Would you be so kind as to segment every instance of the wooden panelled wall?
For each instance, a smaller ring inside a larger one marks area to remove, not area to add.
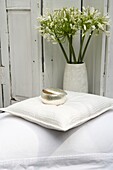
[[[36,17],[37,18],[40,14],[40,9],[41,9],[40,5],[40,1],[36,0],[1,0],[0,3],[2,13],[1,14],[2,18],[1,39],[1,57],[2,61],[5,60],[3,64],[3,65],[5,69],[5,77],[7,73],[6,81],[3,87],[4,89],[7,85],[8,86],[7,88],[9,91],[5,97],[3,93],[2,94],[3,98],[7,100],[7,102],[4,102],[4,106],[15,101],[19,101],[39,94],[40,88],[40,77],[41,73],[40,68],[40,47],[40,39],[37,33],[36,27],[37,23]],[[1,90],[5,93],[6,89]]]
[[[36,29],[37,24],[38,24],[36,19],[40,14],[44,14],[47,10],[52,11],[50,10],[57,9],[63,7],[69,7],[74,6],[81,9],[81,6],[93,6],[98,9],[105,14],[109,11],[109,13],[112,17],[111,13],[113,4],[112,0],[75,0],[11,0],[0,0],[1,14],[1,26],[0,35],[0,106],[6,106],[15,101],[19,101],[30,97],[39,95],[42,88],[49,87],[55,87],[62,88],[63,76],[64,69],[65,63],[62,53],[58,45],[53,45],[49,42],[43,40]],[[113,44],[113,38],[108,39],[103,35],[97,37],[93,37],[91,43],[87,52],[87,56],[86,61],[88,71],[89,91],[91,93],[105,95],[113,98],[113,93],[109,93],[113,90],[110,84],[110,80],[113,83],[112,69],[111,64],[113,60],[111,57],[112,53],[112,48],[111,44]],[[78,49],[79,41],[80,37],[78,35],[78,41],[75,42],[75,48]],[[111,26],[111,30],[113,34],[113,29]],[[113,37],[113,35],[110,36]]]

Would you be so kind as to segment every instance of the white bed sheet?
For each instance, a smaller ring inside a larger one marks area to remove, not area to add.
[[[49,169],[54,170],[58,169],[63,170],[94,170],[92,169],[101,170],[113,170],[113,110],[111,110],[98,117],[76,128],[70,130],[66,132],[61,132],[53,130],[47,129],[38,125],[29,122],[25,120],[18,117],[13,116],[7,113],[0,114],[0,170],[47,170]]]

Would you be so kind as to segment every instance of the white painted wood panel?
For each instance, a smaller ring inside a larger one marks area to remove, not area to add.
[[[1,26],[0,28],[0,107],[3,107],[2,92],[2,84],[1,86],[3,77],[2,74],[2,66],[1,68],[2,64],[1,53]],[[1,16],[0,18],[0,27],[1,25]]]
[[[1,14],[0,12],[1,20],[1,30],[0,28],[1,36],[1,64],[4,69],[3,74],[5,75],[2,75],[3,77],[2,85],[1,86],[2,90],[0,90],[4,93],[2,93],[3,97],[2,95],[3,102],[2,100],[3,106],[6,106],[10,104],[10,83],[9,68],[9,61],[8,46],[8,37],[7,22],[6,6],[6,1],[2,0],[0,2],[0,8],[1,6],[0,10]]]
[[[30,7],[31,0],[7,0],[7,8],[11,8],[18,7],[18,8],[21,7],[26,7],[24,8],[29,7]],[[34,0],[32,0],[32,1],[33,1]]]
[[[104,72],[104,68],[105,52],[105,38],[107,38],[103,35],[98,35],[100,36],[93,36],[91,41],[90,46],[87,51],[86,56],[87,56],[86,61],[88,71],[89,87],[89,91],[90,93],[99,94],[103,95],[103,84],[104,80],[103,76]],[[88,6],[92,6],[94,7],[100,11],[104,14],[106,14],[107,6],[107,1],[105,0],[99,0],[101,1],[95,0],[89,0],[85,1],[85,0],[83,1],[83,5],[86,7]]]
[[[49,42],[48,43],[45,39],[44,44],[44,67],[45,65],[44,74],[44,78],[43,87],[53,87],[62,88],[63,81],[63,77],[65,62],[62,51],[61,50],[59,46],[60,45],[54,45]],[[47,0],[49,1],[44,0],[43,3],[43,13],[46,13],[48,11],[53,11],[55,9],[59,9],[63,7],[71,7],[73,6],[79,8],[81,7],[81,1],[73,0],[65,0],[67,1],[61,0],[56,0],[58,1],[52,0]],[[76,50],[77,48],[78,50],[79,38],[78,36],[78,41],[75,46],[76,46]],[[65,46],[67,46],[66,43]]]
[[[1,65],[0,66],[0,84],[5,84],[5,78],[4,80],[5,74],[5,67]]]
[[[0,107],[3,107],[2,98],[2,93],[1,84],[0,86]]]
[[[1,19],[2,21],[1,14],[1,6],[0,7],[0,68],[2,64],[1,55]],[[1,85],[2,79],[1,76],[2,78],[1,72],[0,70],[0,107],[2,107],[2,96]],[[0,4],[1,5],[1,3]]]
[[[42,74],[41,63],[42,65],[41,60],[41,36],[40,38],[39,33],[36,28],[37,26],[37,17],[40,15],[41,11],[41,5],[40,0],[31,0],[31,47],[32,63],[32,75],[33,79],[32,90],[32,95],[35,96],[39,95],[41,90],[42,84]]]
[[[4,98],[4,106],[8,105],[11,103],[9,102],[14,102],[13,99],[19,101],[17,100],[22,100],[29,97],[36,96],[40,94],[41,85],[40,80],[41,75],[40,64],[41,61],[40,42],[41,44],[39,34],[37,34],[36,25],[37,27],[37,19],[36,19],[39,15],[41,9],[40,4],[40,0],[19,0],[21,1],[15,0],[1,0],[0,3],[1,10],[0,11],[0,16],[2,19],[2,26],[0,30],[2,36],[1,37],[1,51],[2,61],[1,65],[4,66],[5,70],[5,75],[3,79],[2,77],[2,91],[0,86],[0,106],[3,102],[2,101]],[[4,96],[1,95],[2,93]],[[3,73],[2,76],[3,78]],[[11,89],[10,87],[11,84]]]
[[[34,96],[36,96],[40,94],[40,53],[39,51],[40,41],[38,41],[37,31],[36,28],[37,22],[36,18],[38,17],[40,11],[39,9],[40,5],[40,1],[34,0],[30,1],[30,6],[28,9],[28,1],[24,0],[24,5],[22,6],[23,2],[21,1],[16,5],[14,1],[10,1],[8,0],[8,4],[10,4],[10,8],[7,8],[8,13],[8,17],[9,37],[10,50],[11,70],[11,78],[12,92],[11,90],[12,95],[12,99],[21,100]],[[15,6],[15,8],[12,7]]]
[[[105,79],[105,83],[104,81],[105,85],[104,88],[105,96],[113,98],[113,1],[111,0],[109,0],[108,9],[109,14],[110,18],[110,35],[107,40],[107,48],[108,46],[106,53],[106,63],[105,72],[106,72]]]
[[[21,97],[31,97],[32,95],[32,67],[31,48],[31,36],[30,17],[30,11],[10,11],[8,12],[9,24],[10,44],[10,49],[11,67],[12,86],[12,95],[14,98]]]

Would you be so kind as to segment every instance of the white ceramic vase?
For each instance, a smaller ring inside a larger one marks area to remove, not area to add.
[[[87,93],[88,91],[88,84],[87,71],[85,63],[80,63],[82,64],[66,64],[64,72],[63,88],[65,90],[73,91],[78,92],[83,92]]]

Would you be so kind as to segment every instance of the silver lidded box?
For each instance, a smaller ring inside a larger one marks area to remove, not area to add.
[[[65,103],[65,102],[67,98],[66,96],[67,94],[64,90],[60,89],[56,88],[58,89],[52,88],[45,88],[47,89],[43,89],[41,93],[41,98],[42,102],[46,104],[59,105]]]

